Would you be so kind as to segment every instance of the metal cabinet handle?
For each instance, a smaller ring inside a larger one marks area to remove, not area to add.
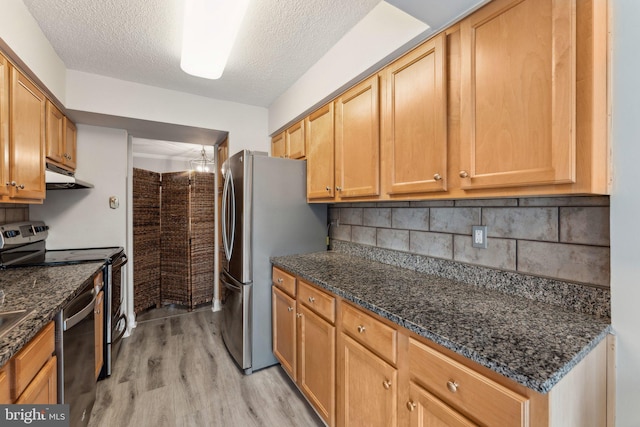
[[[277,281],[280,285],[281,284],[283,283],[283,279],[282,278],[278,278]]]
[[[392,384],[391,381],[387,380],[384,380],[382,384],[384,388],[388,390],[388,388],[389,390]]]
[[[468,178],[469,176],[468,172],[463,170],[459,172],[460,179],[461,178]]]
[[[16,187],[19,189],[23,189],[25,188],[24,184],[21,184]]]
[[[296,317],[301,318],[302,317],[302,313],[298,313],[297,312]]]
[[[416,404],[416,403],[410,400],[410,401],[407,402],[406,406],[409,411],[414,411],[417,405]]]
[[[293,307],[287,307],[288,311],[291,312],[293,311]]]
[[[326,186],[326,191],[330,192],[331,190],[332,189],[328,186]]]
[[[14,181],[10,181],[12,182],[7,182],[6,186],[7,185],[9,185],[15,187],[17,186],[17,183]]]
[[[315,299],[315,298],[310,296],[308,299],[308,300],[310,303],[314,303]]]
[[[361,333],[365,332],[366,327],[362,325],[358,325],[357,329],[359,333]]]
[[[438,173],[435,173],[433,177],[433,178],[435,181],[439,181],[442,180],[442,176]]]
[[[447,383],[447,387],[450,392],[455,393],[457,392],[457,387],[458,389],[459,385],[456,381],[448,381]]]
[[[338,191],[342,191],[342,187],[340,186],[336,186],[336,190]]]

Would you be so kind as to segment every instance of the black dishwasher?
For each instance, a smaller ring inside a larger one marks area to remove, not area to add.
[[[66,305],[56,317],[56,338],[58,349],[59,376],[58,380],[59,388],[59,403],[70,404],[70,426],[86,426],[89,421],[96,395],[95,360],[95,326],[94,309],[96,294],[92,281],[82,292]],[[60,367],[62,371],[60,376]]]

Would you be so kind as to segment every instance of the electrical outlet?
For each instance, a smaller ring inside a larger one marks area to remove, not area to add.
[[[472,247],[486,249],[487,247],[487,226],[472,226]]]

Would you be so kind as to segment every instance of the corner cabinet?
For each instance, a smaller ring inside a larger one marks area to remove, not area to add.
[[[447,190],[447,98],[446,59],[445,50],[446,38],[444,34],[440,34],[385,68],[384,73],[382,126],[383,132],[381,167],[383,172],[384,193],[391,195],[418,194],[443,191]]]
[[[0,54],[0,139],[1,155],[0,174],[2,178],[0,194],[0,202],[19,203],[41,203],[45,196],[45,111],[46,99],[41,91],[3,57]]]
[[[380,194],[380,170],[379,93],[379,75],[374,75],[351,89],[339,97],[335,102],[335,169],[336,201],[368,196],[376,196]]]
[[[283,132],[274,136],[271,142],[271,157],[277,157],[295,159],[300,160],[305,159],[306,153],[306,147],[304,127],[304,120],[301,120],[288,128]]]

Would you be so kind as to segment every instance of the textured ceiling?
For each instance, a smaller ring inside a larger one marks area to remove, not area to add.
[[[223,75],[219,80],[207,80],[188,75],[180,69],[180,56],[183,0],[23,0],[25,4],[64,63],[67,68],[194,94],[253,105],[267,107],[323,55],[349,30],[381,1],[375,0],[252,0]]]

